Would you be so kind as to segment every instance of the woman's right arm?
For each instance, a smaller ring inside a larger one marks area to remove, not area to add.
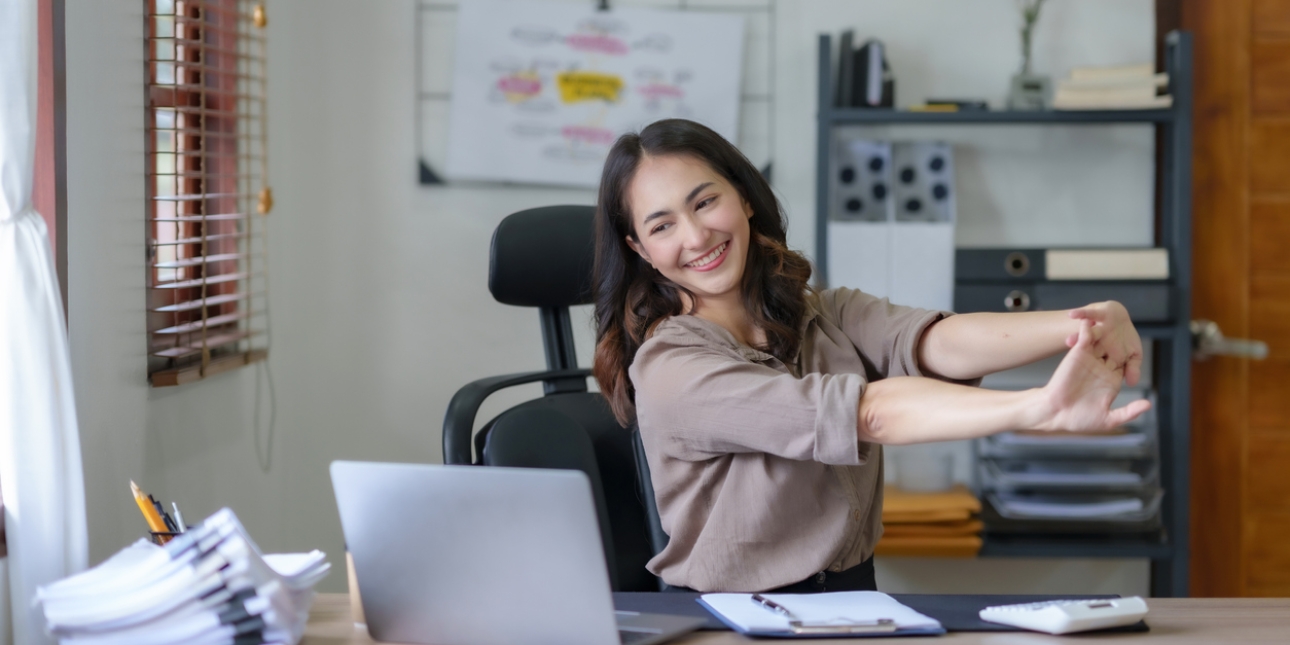
[[[1110,429],[1136,418],[1151,407],[1148,401],[1140,400],[1118,409],[1110,407],[1119,391],[1124,371],[1096,355],[1089,321],[1081,321],[1078,341],[1063,360],[1046,386],[1026,391],[994,391],[962,386],[922,377],[893,377],[868,384],[860,399],[857,414],[857,430],[860,441],[887,444],[904,444],[976,438],[1004,431],[1023,429],[1089,431]]]

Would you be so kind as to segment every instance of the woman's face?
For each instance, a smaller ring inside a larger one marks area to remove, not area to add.
[[[634,250],[672,282],[687,289],[700,299],[698,306],[718,300],[737,299],[748,251],[752,210],[734,186],[702,160],[688,155],[643,157],[628,188],[627,196],[636,238],[628,237],[627,242]]]

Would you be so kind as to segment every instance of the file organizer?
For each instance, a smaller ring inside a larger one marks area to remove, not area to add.
[[[840,284],[902,304],[933,309],[950,309],[953,298],[954,231],[956,222],[953,151],[948,144],[923,141],[883,141],[839,135],[833,139],[827,203],[830,214],[829,257],[833,258],[827,272],[840,278]]]
[[[1159,484],[1158,430],[1154,408],[1113,434],[1005,433],[977,440],[977,481],[983,497],[983,516],[988,534],[1057,534],[1068,535],[1154,533],[1162,528],[1160,509],[1164,493]],[[1114,403],[1116,408],[1147,394],[1141,390],[1124,390]]]

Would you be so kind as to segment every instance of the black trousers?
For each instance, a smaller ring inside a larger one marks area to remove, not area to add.
[[[877,591],[873,558],[870,558],[851,568],[840,572],[822,571],[804,580],[771,590],[766,593],[812,593],[840,591]]]
[[[851,568],[840,572],[822,571],[801,581],[763,592],[765,593],[817,593],[829,591],[877,591],[873,558],[870,558]],[[684,587],[673,586],[666,590],[671,591],[691,592],[694,590]]]

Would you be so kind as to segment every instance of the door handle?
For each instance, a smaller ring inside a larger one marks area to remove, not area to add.
[[[1268,355],[1268,347],[1266,343],[1258,340],[1225,338],[1217,323],[1207,320],[1194,320],[1189,323],[1192,336],[1193,356],[1198,360],[1205,360],[1212,356],[1229,356],[1264,360]]]

